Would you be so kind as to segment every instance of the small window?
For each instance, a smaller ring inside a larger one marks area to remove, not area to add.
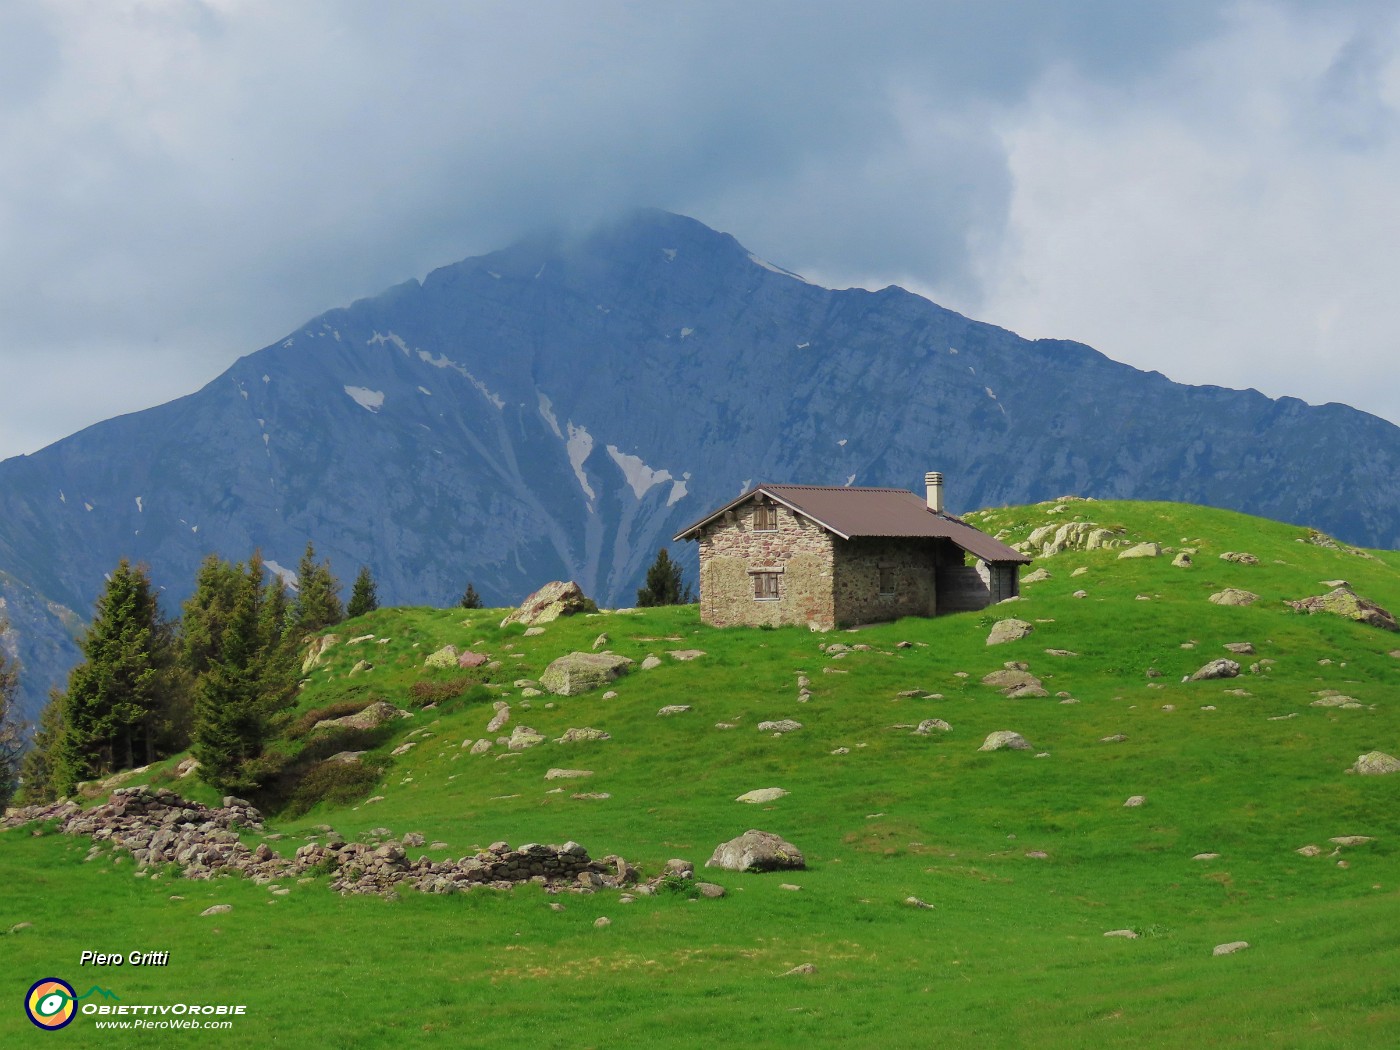
[[[894,568],[882,567],[878,569],[879,575],[879,595],[895,595],[895,573]]]
[[[780,599],[779,590],[779,579],[781,574],[774,572],[761,572],[752,574],[754,586],[754,600],[776,600]]]
[[[753,526],[755,531],[776,531],[778,527],[777,522],[777,507],[773,505],[765,505],[761,504],[756,507]]]

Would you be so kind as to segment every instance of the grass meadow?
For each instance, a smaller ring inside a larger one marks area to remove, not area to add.
[[[624,904],[616,891],[549,897],[536,886],[444,896],[338,897],[321,877],[280,896],[245,879],[183,880],[171,871],[138,873],[129,858],[107,852],[85,861],[91,843],[33,827],[0,834],[0,971],[10,1006],[0,1010],[0,1045],[189,1045],[378,1047],[395,1044],[676,1047],[739,1042],[747,1046],[1340,1047],[1389,1045],[1400,1022],[1400,778],[1345,774],[1361,752],[1400,750],[1400,634],[1287,608],[1337,578],[1391,610],[1400,610],[1400,554],[1318,546],[1305,530],[1232,513],[1174,504],[1073,502],[982,512],[973,523],[1012,542],[1045,523],[1089,519],[1134,539],[1197,550],[1190,569],[1162,557],[1120,561],[1116,551],[1069,551],[1036,561],[1052,578],[1023,587],[1023,600],[976,613],[833,632],[704,628],[694,606],[571,618],[529,638],[496,610],[383,609],[337,628],[339,640],[300,694],[299,712],[378,697],[416,711],[375,748],[386,772],[360,799],[267,820],[285,853],[329,824],[349,838],[383,827],[448,844],[432,856],[463,856],[494,841],[582,842],[594,857],[616,852],[651,875],[673,856],[703,863],[717,844],[753,827],[780,833],[804,851],[808,870],[757,875],[705,872],[729,892],[717,901],[664,892]],[[63,1033],[38,1032],[20,1006],[26,988],[47,975],[112,989],[125,1002],[244,1003],[248,1012],[224,1032],[106,1032],[81,1016]],[[535,679],[556,655],[590,648],[602,632],[612,652],[664,662],[618,680],[615,696],[521,697],[516,679]],[[414,708],[413,684],[457,676],[423,668],[423,658],[447,642],[502,662],[483,684],[435,708]],[[482,736],[496,698],[550,741],[518,754],[471,755],[461,746]],[[1011,700],[979,680],[1011,659],[1027,663],[1051,695]],[[1182,678],[1243,640],[1256,646],[1238,679],[1185,683]],[[77,966],[81,951],[169,951],[164,968]],[[989,625],[1010,615],[1036,624],[1029,638],[987,647]],[[1017,730],[1033,751],[978,752],[988,732]],[[168,779],[173,760],[144,775],[203,801],[218,802],[205,787]],[[1251,607],[1216,607],[1206,597],[1229,585],[1261,595]],[[606,729],[606,742],[553,744],[567,727]],[[736,795],[769,786],[790,792],[769,805],[738,804]],[[1310,706],[1330,688],[1362,702],[1356,710]],[[779,737],[757,731],[759,721],[786,717],[804,728]],[[545,782],[550,766],[592,770],[585,780]],[[948,733],[912,734],[929,717],[952,724]],[[1242,939],[1250,949],[1214,958],[1213,946]],[[1224,551],[1252,552],[1257,566],[1219,560]],[[1334,836],[1370,836],[1371,842],[1335,848]],[[694,647],[706,655],[683,663],[666,654]],[[810,679],[811,700],[798,702],[798,675]],[[690,704],[688,713],[657,717],[666,704]],[[201,917],[210,904],[232,904],[230,913]],[[829,644],[869,647],[829,655]]]

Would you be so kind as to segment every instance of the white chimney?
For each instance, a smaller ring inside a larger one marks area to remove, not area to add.
[[[942,489],[943,475],[939,472],[928,472],[925,476],[927,495],[927,505],[930,510],[936,513],[943,513],[943,493]]]

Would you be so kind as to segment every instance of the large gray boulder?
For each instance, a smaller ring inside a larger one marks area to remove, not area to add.
[[[540,677],[540,682],[546,690],[557,695],[572,696],[602,688],[626,673],[632,662],[629,658],[609,653],[592,653],[574,652],[555,659]]]
[[[776,834],[750,829],[740,836],[717,846],[705,866],[741,872],[752,871],[766,871],[805,868],[805,859],[799,849]]]
[[[1034,631],[1034,625],[1018,619],[1008,618],[997,622],[993,627],[986,641],[986,645],[995,645],[1018,640],[1027,636]]]
[[[1190,676],[1190,681],[1200,681],[1236,677],[1240,674],[1240,664],[1232,660],[1222,658],[1211,661],[1204,665]]]
[[[578,584],[574,582],[552,581],[528,596],[520,606],[501,621],[500,626],[504,627],[512,623],[519,623],[530,627],[554,621],[560,617],[583,612],[597,612],[597,605],[585,596]]]

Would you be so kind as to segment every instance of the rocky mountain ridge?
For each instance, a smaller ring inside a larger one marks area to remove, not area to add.
[[[319,317],[240,361],[200,391],[165,405],[103,422],[36,453],[0,462],[0,593],[9,604],[30,713],[73,658],[70,609],[86,615],[106,573],[122,555],[147,562],[173,613],[208,551],[243,559],[255,546],[284,575],[311,538],[344,581],[369,564],[385,604],[451,604],[471,580],[488,604],[511,605],[546,579],[575,579],[603,605],[629,604],[654,554],[680,528],[757,480],[917,487],[926,469],[945,472],[950,509],[1035,501],[1064,493],[1205,503],[1315,526],[1355,544],[1400,547],[1400,428],[1353,409],[1212,387],[1188,387],[1114,362],[1081,343],[1034,340],[964,317],[903,290],[826,290],[757,258],[732,238],[685,217],[642,210],[581,238],[539,238],[449,266]]]

